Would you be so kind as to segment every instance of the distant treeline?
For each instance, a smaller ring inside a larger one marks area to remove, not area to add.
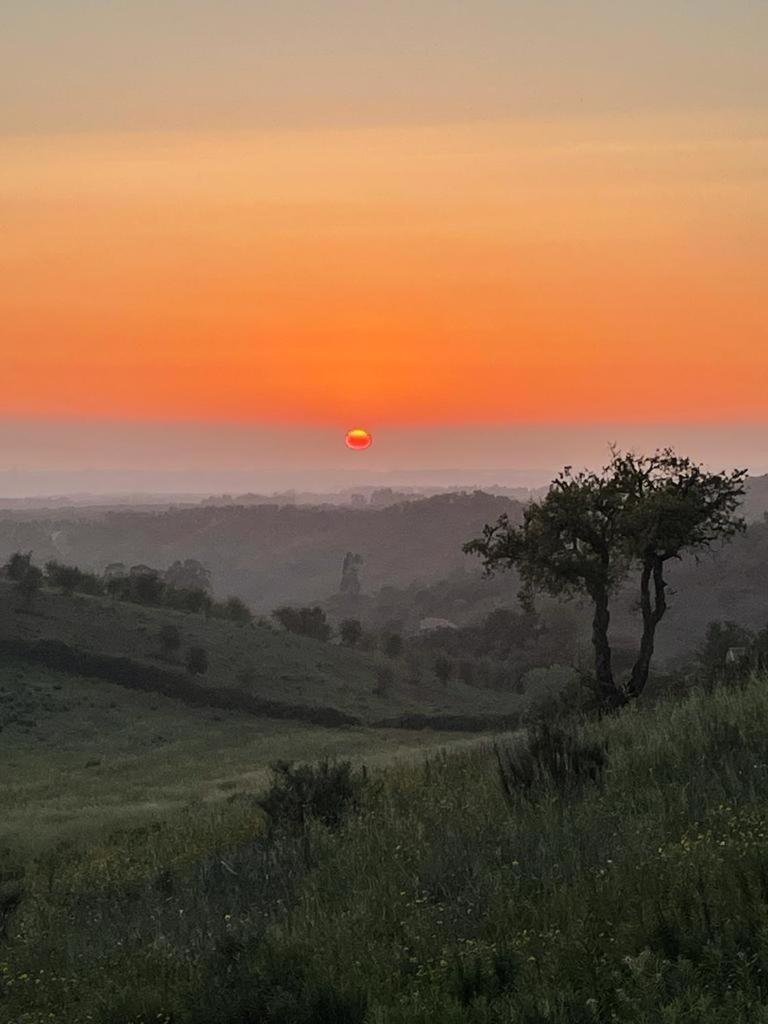
[[[45,584],[69,596],[77,593],[94,596],[110,596],[114,599],[154,607],[164,607],[226,619],[242,624],[250,623],[253,617],[249,608],[240,598],[231,597],[223,601],[216,601],[210,593],[210,572],[195,559],[174,562],[168,569],[163,571],[144,565],[135,565],[128,568],[122,563],[113,563],[101,574],[81,570],[78,566],[49,560],[41,571],[32,561],[32,552],[16,552],[10,557],[3,570],[6,577],[19,584],[26,585],[27,598],[34,599],[34,590]]]

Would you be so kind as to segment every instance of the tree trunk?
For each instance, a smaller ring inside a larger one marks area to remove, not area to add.
[[[663,563],[659,557],[646,559],[641,576],[641,608],[643,620],[643,629],[639,653],[632,670],[627,689],[627,696],[631,699],[637,698],[643,691],[647,683],[654,648],[656,627],[667,609],[665,594],[666,584],[663,577]],[[653,598],[650,590],[653,581]]]
[[[592,627],[592,637],[595,659],[595,674],[599,698],[602,705],[609,708],[616,707],[623,702],[614,680],[611,659],[611,650],[608,638],[608,631],[610,620],[607,591],[601,588],[594,591],[591,595],[594,603],[594,613]]]

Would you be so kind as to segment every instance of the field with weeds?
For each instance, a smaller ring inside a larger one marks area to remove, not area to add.
[[[24,865],[5,863],[6,935],[0,959],[2,1021],[121,1024],[428,1024],[582,1024],[604,1022],[727,1024],[768,1022],[768,679],[755,677],[745,685],[624,711],[613,718],[572,724],[530,743],[520,737],[437,754],[422,763],[373,770],[342,790],[333,772],[283,779],[270,820],[247,798],[190,808],[172,819],[105,838],[95,845],[59,847]],[[281,818],[293,784],[303,786],[306,815]],[[333,819],[311,814],[336,794],[340,813]]]
[[[0,846],[33,851],[63,838],[72,838],[114,827],[160,820],[193,801],[206,803],[260,790],[268,781],[268,764],[280,759],[312,761],[340,756],[375,764],[396,758],[414,756],[434,744],[469,742],[459,733],[351,727],[329,728],[259,717],[235,711],[190,707],[161,695],[136,692],[99,680],[83,679],[11,658],[0,660]]]

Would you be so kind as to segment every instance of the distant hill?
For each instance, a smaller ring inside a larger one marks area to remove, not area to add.
[[[483,580],[477,560],[462,554],[461,545],[504,512],[519,521],[524,505],[505,497],[478,492],[432,496],[387,507],[235,506],[111,512],[78,508],[77,515],[0,513],[0,561],[16,550],[32,550],[38,563],[53,557],[101,572],[109,562],[143,563],[163,569],[178,559],[197,558],[211,569],[217,596],[239,595],[259,613],[267,613],[280,604],[322,604],[337,618],[353,613],[379,629],[396,620],[413,630],[423,617],[441,617],[460,625],[472,624],[499,606],[515,606],[518,588],[514,574]],[[768,525],[762,520],[768,507],[768,476],[751,478],[744,508],[750,524],[748,532],[717,553],[670,566],[670,609],[658,633],[657,655],[663,662],[689,653],[701,640],[709,620],[729,618],[755,628],[768,624]],[[612,630],[619,644],[633,645],[639,633],[635,591],[629,587],[617,598]],[[349,550],[363,556],[360,598],[338,600],[343,558]],[[588,645],[589,611],[574,603],[567,614],[581,619],[585,641]]]
[[[469,564],[460,545],[505,511],[514,519],[521,516],[523,505],[508,498],[477,492],[442,495],[383,508],[268,506],[197,507],[162,511],[97,511],[61,516],[54,510],[38,515],[0,514],[0,561],[16,550],[33,550],[36,562],[56,559],[76,563],[86,570],[102,571],[109,562],[142,563],[163,569],[177,559],[196,557],[211,570],[214,589],[219,596],[238,595],[258,611],[267,612],[280,603],[311,603],[324,600],[338,590],[343,560],[347,550],[359,553],[364,560],[361,577],[364,592],[373,593],[384,585],[406,586],[414,582],[427,584]]]
[[[463,716],[504,715],[519,709],[522,703],[517,695],[473,688],[453,679],[444,686],[432,675],[426,672],[418,683],[410,682],[401,662],[386,660],[393,673],[383,693],[379,684],[381,657],[254,624],[242,625],[162,608],[152,608],[77,594],[70,598],[48,591],[38,595],[33,614],[19,612],[14,587],[7,582],[0,582],[0,658],[4,649],[16,655],[27,650],[39,658],[54,644],[65,644],[76,651],[106,659],[129,659],[133,668],[127,672],[136,686],[173,694],[175,677],[179,677],[178,692],[195,685],[220,691],[225,699],[211,701],[213,706],[237,705],[238,701],[225,697],[230,690],[252,696],[248,706],[265,701],[299,709],[295,715],[310,722],[326,720],[311,709],[331,709],[362,724],[393,720],[406,715]],[[180,661],[162,657],[158,635],[162,625],[177,624],[182,636],[181,657],[189,647],[200,646],[206,650],[210,666],[205,674],[189,679]],[[115,679],[108,667],[95,672]],[[290,717],[290,712],[280,712],[280,717]]]

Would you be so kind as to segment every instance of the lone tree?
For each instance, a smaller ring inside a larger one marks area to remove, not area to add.
[[[537,589],[564,598],[585,592],[593,604],[592,636],[598,697],[603,708],[617,707],[640,695],[647,683],[657,627],[667,609],[665,572],[667,563],[687,552],[698,553],[746,529],[743,518],[737,513],[744,490],[746,469],[713,474],[667,447],[647,457],[612,449],[612,461],[599,473],[563,469],[544,498],[527,506],[521,526],[512,525],[504,513],[494,525],[485,525],[482,536],[465,543],[463,551],[481,556],[487,577],[496,570],[516,567],[522,580],[521,601],[529,607]],[[614,677],[608,632],[610,621],[610,597],[633,572],[637,574],[642,625],[640,644],[628,681],[621,686]]]

